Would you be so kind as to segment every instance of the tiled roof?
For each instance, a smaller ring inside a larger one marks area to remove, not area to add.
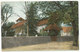
[[[45,31],[48,30],[55,29],[56,30],[60,30],[60,28],[55,24],[51,24],[49,25],[44,29]],[[42,20],[40,20],[37,25],[38,26],[39,26],[43,25],[48,24],[48,18]]]
[[[44,25],[48,23],[48,19],[42,19],[44,20],[40,20],[37,24],[37,26],[39,26]]]
[[[23,22],[24,19],[20,17],[21,18],[19,18],[15,21],[22,20]]]
[[[73,27],[62,27],[63,31],[66,32],[70,32],[72,28]]]
[[[55,24],[51,24],[47,26],[44,30],[44,31],[48,30],[52,30],[52,29],[56,30],[60,30],[60,28]]]
[[[55,24],[50,24],[52,25],[48,25],[44,30],[52,30],[50,29],[60,30],[60,28]],[[43,25],[48,24],[48,19],[44,19],[40,20],[37,24],[37,26],[39,26]],[[23,20],[23,21],[13,25],[11,28],[13,28],[13,29],[20,26],[24,25],[24,24],[26,21],[27,20]],[[19,20],[19,19],[18,18],[18,20]]]
[[[23,24],[27,21],[25,20],[23,21],[13,25],[12,26],[11,28],[13,29],[20,26],[25,25]]]

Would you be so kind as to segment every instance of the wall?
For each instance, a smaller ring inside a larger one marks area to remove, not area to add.
[[[8,48],[20,46],[28,45],[32,45],[36,44],[45,43],[51,42],[54,38],[52,38],[49,36],[39,36],[37,37],[32,36],[28,37],[3,37],[2,40],[2,48]],[[62,37],[57,37],[57,40],[55,40],[59,42],[60,41],[72,41],[73,39],[73,37],[71,36],[60,36]]]
[[[29,45],[37,44],[50,42],[51,40],[49,36],[41,36],[37,37],[31,36],[29,37],[3,37],[2,40],[2,48],[8,48],[20,46]]]
[[[73,41],[73,36],[59,36],[61,37],[57,37],[57,41]]]
[[[63,31],[66,32],[70,32],[72,29],[71,25],[70,27],[62,27]]]
[[[72,36],[71,30],[70,32],[65,32],[61,30],[60,34],[61,32],[61,36]]]

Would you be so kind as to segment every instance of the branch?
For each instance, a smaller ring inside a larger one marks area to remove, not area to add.
[[[59,3],[55,2],[54,3],[61,9],[63,9],[61,5]]]

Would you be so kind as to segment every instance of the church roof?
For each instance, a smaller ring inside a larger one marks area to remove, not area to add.
[[[20,17],[20,19],[19,17],[16,21],[20,20],[21,21],[25,20],[24,19]]]
[[[17,24],[12,25],[11,29],[13,29],[21,26],[24,25],[25,22],[26,24],[27,20],[23,20],[25,21],[18,22]]]
[[[44,31],[48,30],[52,30],[52,29],[60,31],[59,30],[61,29],[55,24],[51,24],[47,26],[44,30]]]

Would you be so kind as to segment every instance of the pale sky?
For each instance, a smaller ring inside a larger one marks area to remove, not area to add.
[[[13,15],[7,20],[10,22],[16,22],[16,21],[19,17],[19,16],[23,18],[23,19],[27,19],[25,18],[25,14],[23,13],[24,7],[23,9],[24,3],[25,2],[19,1],[21,2],[17,1],[19,2],[16,1],[14,2],[2,2],[2,5],[7,4],[8,4],[13,7],[13,12],[18,14],[20,16],[14,15]]]

